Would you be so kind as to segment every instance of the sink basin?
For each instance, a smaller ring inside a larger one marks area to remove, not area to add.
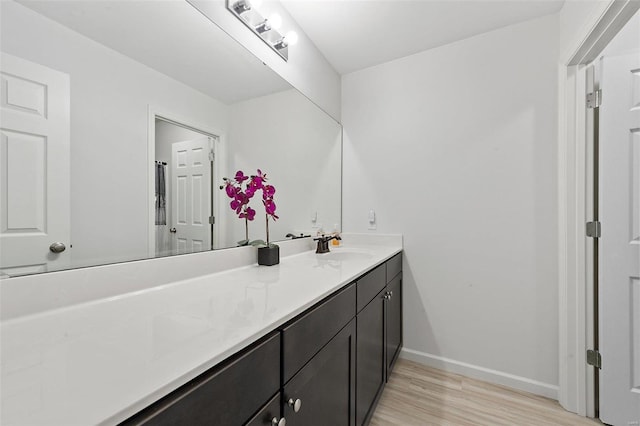
[[[373,256],[369,251],[363,250],[343,248],[337,248],[329,253],[322,254],[318,255],[321,259],[330,260],[340,261],[359,260],[364,260],[372,258]]]

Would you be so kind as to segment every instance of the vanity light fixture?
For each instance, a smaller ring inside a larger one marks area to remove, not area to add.
[[[258,24],[259,25],[255,27],[255,31],[259,34],[261,34],[267,31],[269,31],[273,28],[269,21],[270,20],[265,19],[262,23]]]
[[[247,0],[237,0],[233,5],[233,9],[235,13],[240,14],[241,14],[250,10],[251,10],[251,5],[249,1]]]
[[[296,32],[292,31],[288,32],[283,38],[277,41],[273,46],[277,49],[282,49],[296,44],[298,40],[298,36]]]
[[[279,30],[282,24],[282,19],[279,15],[274,13],[262,22],[255,27],[255,31],[259,34],[261,34],[267,31],[274,30]]]
[[[270,15],[268,19],[272,28],[276,30],[280,29],[282,25],[282,19],[280,15],[276,13]]]
[[[282,18],[277,14],[273,14],[266,18],[258,11],[261,0],[227,0],[227,9],[232,13],[286,61],[288,60],[288,47],[293,45],[298,41],[298,36],[294,31],[290,31],[284,36],[279,32],[282,22]]]

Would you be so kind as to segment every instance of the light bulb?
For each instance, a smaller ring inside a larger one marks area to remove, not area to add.
[[[277,30],[281,27],[282,23],[282,18],[276,13],[275,13],[270,16],[269,16],[268,20],[269,24],[272,29]]]
[[[298,41],[298,36],[296,32],[294,31],[290,31],[285,35],[284,39],[284,43],[285,41],[286,45],[291,46],[295,45]]]

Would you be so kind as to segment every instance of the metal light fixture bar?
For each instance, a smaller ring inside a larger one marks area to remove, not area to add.
[[[250,0],[227,0],[227,9],[232,13],[261,39],[273,50],[286,61],[288,61],[288,45],[283,35],[271,26],[269,22],[259,11],[252,7]]]

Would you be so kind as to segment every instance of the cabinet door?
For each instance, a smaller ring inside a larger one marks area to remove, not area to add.
[[[357,316],[357,379],[356,384],[357,388],[356,397],[356,425],[364,425],[372,413],[377,397],[385,382],[385,356],[384,333],[385,290],[383,289]]]
[[[354,318],[296,374],[284,387],[283,412],[288,426],[355,426],[355,360],[356,326]],[[298,413],[294,409],[294,403],[298,399],[300,403]]]
[[[398,274],[387,286],[389,297],[386,302],[387,306],[386,319],[386,348],[387,370],[387,381],[402,346],[403,331],[402,318],[402,274]]]

